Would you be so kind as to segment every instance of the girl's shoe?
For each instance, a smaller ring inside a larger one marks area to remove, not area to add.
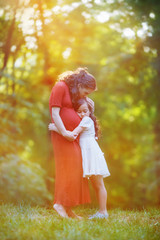
[[[109,213],[103,214],[99,212],[95,213],[97,214],[94,214],[88,218],[91,219],[107,219],[109,215],[107,214]]]

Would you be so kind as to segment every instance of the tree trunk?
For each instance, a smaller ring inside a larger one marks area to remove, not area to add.
[[[40,13],[40,17],[42,24],[43,40],[41,44],[42,45],[42,49],[44,56],[44,78],[47,77],[48,74],[47,73],[49,66],[49,54],[47,49],[48,49],[46,45],[46,37],[45,24],[45,20],[43,15],[44,11],[43,13],[42,1],[40,0],[37,1],[38,3],[39,8],[38,6]]]
[[[155,168],[156,173],[157,185],[157,194],[158,204],[160,207],[160,70],[158,70],[158,75],[156,80],[157,80],[155,88],[156,92],[157,100],[157,116],[154,127],[155,137],[155,147],[156,145],[155,152],[155,164],[156,170]],[[160,68],[160,63],[159,66]],[[159,59],[158,57],[157,59]]]
[[[6,42],[4,48],[4,54],[3,65],[1,71],[3,71],[7,65],[8,59],[9,59],[10,51],[12,40],[13,32],[14,32],[16,17],[15,19],[17,9],[18,7],[18,0],[16,0],[14,11],[14,16],[12,20],[11,24],[9,28],[7,37]]]

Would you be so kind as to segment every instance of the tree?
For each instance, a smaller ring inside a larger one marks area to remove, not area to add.
[[[157,203],[157,197],[153,198],[156,189],[150,184],[158,181],[154,171],[151,175],[150,169],[155,169],[156,155],[153,149],[160,145],[153,141],[154,136],[153,125],[158,127],[158,89],[157,72],[155,71],[157,54],[154,47],[149,44],[150,34],[153,38],[156,25],[149,23],[155,18],[148,18],[146,23],[141,23],[141,16],[131,5],[131,1],[124,0],[106,1],[75,1],[71,0],[55,1],[42,1],[38,0],[28,1],[17,1],[17,9],[11,0],[1,3],[0,15],[1,19],[0,27],[1,29],[0,56],[3,60],[0,66],[1,82],[0,91],[2,103],[0,107],[2,118],[0,142],[1,159],[3,163],[8,159],[19,159],[31,163],[37,163],[48,171],[49,175],[54,178],[54,169],[53,155],[47,125],[50,120],[48,105],[49,96],[52,86],[56,81],[59,74],[66,70],[73,70],[80,66],[85,66],[97,78],[98,91],[91,95],[95,102],[95,112],[100,122],[102,129],[102,137],[100,141],[111,172],[111,178],[105,181],[109,189],[109,206],[131,207]],[[48,188],[53,189],[53,184]],[[155,15],[154,11],[151,16]]]
[[[147,91],[148,95],[152,94],[151,98],[146,97],[146,99],[145,99],[148,103],[148,107],[156,109],[155,110],[154,121],[154,125],[153,130],[154,128],[155,141],[154,156],[155,162],[154,169],[156,173],[157,177],[156,183],[157,185],[157,193],[158,203],[160,206],[160,150],[159,152],[160,146],[160,93],[159,95],[160,87],[160,60],[159,62],[160,56],[160,47],[159,43],[160,39],[160,24],[159,26],[160,18],[159,14],[160,10],[160,2],[157,0],[148,0],[144,1],[140,0],[135,1],[129,0],[127,2],[131,5],[136,13],[137,20],[141,22],[145,22],[146,21],[152,29],[152,34],[148,36],[145,40],[143,44],[143,46],[147,46],[152,49],[157,51],[156,52],[156,57],[152,64],[156,72],[156,74],[153,78],[153,82],[148,92]],[[154,185],[154,183],[151,184]]]

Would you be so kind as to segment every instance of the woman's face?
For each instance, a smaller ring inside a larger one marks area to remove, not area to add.
[[[78,108],[77,113],[81,119],[86,116],[88,116],[89,118],[90,112],[88,106],[88,105],[89,104],[85,103],[83,104]]]
[[[83,87],[82,88],[79,84],[78,91],[79,89],[79,94],[80,98],[83,98],[87,96],[95,90],[89,88]]]

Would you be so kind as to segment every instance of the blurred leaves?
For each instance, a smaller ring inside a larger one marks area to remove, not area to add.
[[[53,193],[53,183],[46,176],[54,178],[54,165],[52,148],[47,126],[50,121],[50,116],[48,106],[49,97],[52,87],[56,81],[59,74],[66,70],[73,70],[77,67],[82,66],[88,67],[89,71],[97,78],[98,91],[92,94],[91,98],[95,101],[95,112],[100,122],[102,130],[102,137],[99,143],[103,150],[112,176],[105,180],[109,196],[108,203],[110,207],[137,207],[158,204],[159,170],[160,129],[159,124],[160,120],[159,77],[159,27],[158,23],[160,6],[158,1],[133,1],[129,0],[117,1],[75,1],[71,0],[55,1],[17,1],[16,9],[12,1],[0,2],[0,112],[1,116],[0,133],[0,190],[3,200],[13,201],[26,199],[34,203],[43,202],[45,198],[50,199],[47,189]],[[9,44],[5,44],[8,38]]]
[[[48,191],[46,189],[46,184],[44,179],[44,175],[45,173],[39,165],[40,164],[33,163],[29,161],[24,161],[20,159],[17,155],[12,154],[8,154],[5,158],[1,157],[0,160],[1,164],[0,165],[0,191],[1,201],[10,202],[15,202],[15,203],[19,202],[30,203],[38,205],[43,205],[45,204],[47,200],[52,200],[52,198]]]

